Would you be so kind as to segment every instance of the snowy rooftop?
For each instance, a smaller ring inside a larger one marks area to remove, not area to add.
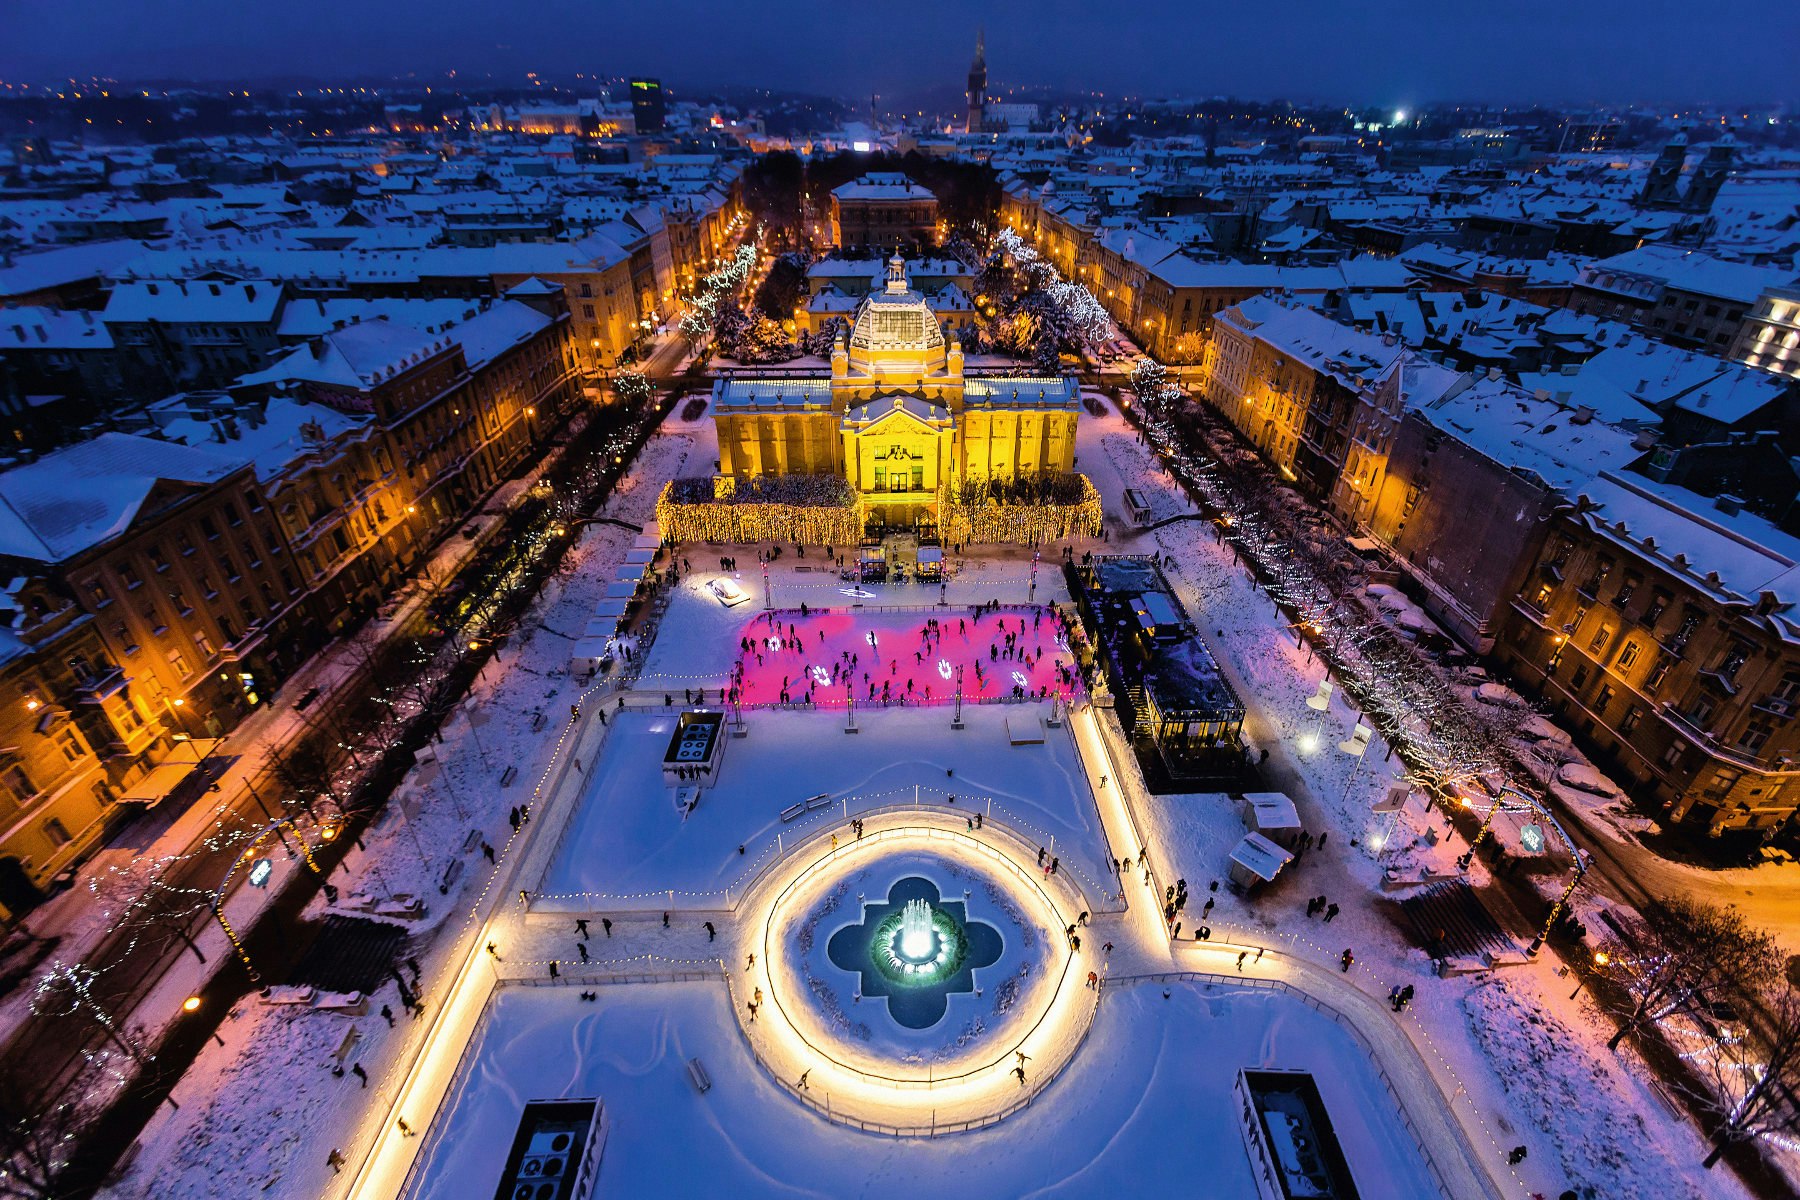
[[[829,406],[831,399],[829,376],[822,375],[812,378],[798,378],[763,379],[738,377],[720,379],[715,382],[713,396],[715,406],[730,408],[763,408],[772,411],[802,405]]]
[[[320,444],[367,427],[368,417],[279,396],[271,398],[258,414],[236,414],[228,422],[186,412],[162,424],[161,433],[170,440],[236,457],[250,458],[260,482],[271,483]]]
[[[1511,470],[1532,474],[1554,489],[1567,492],[1611,468],[1623,468],[1639,456],[1630,432],[1538,398],[1505,381],[1483,378],[1460,392],[1442,395],[1420,410],[1433,425],[1453,433],[1461,441]]]
[[[109,240],[72,245],[21,256],[0,267],[0,299],[24,295],[105,275],[126,261],[142,253],[142,243],[129,240]]]
[[[68,310],[39,306],[0,307],[0,350],[110,350],[114,345],[109,330],[88,310]]]
[[[1726,602],[1754,604],[1767,592],[1787,607],[1800,602],[1800,540],[1760,517],[1746,512],[1727,513],[1707,498],[1675,486],[1608,472],[1580,488],[1582,519],[1589,527],[1643,551]],[[1782,623],[1790,637],[1800,631],[1800,626],[1783,617]]]
[[[1766,267],[1727,261],[1699,251],[1652,243],[1625,253],[1594,262],[1584,273],[1583,282],[1591,286],[1606,287],[1608,273],[1619,273],[1656,279],[1672,289],[1747,303],[1753,302],[1765,289],[1793,282],[1797,273],[1790,267]]]
[[[221,480],[244,465],[244,458],[117,432],[109,432],[0,475],[0,553],[39,562],[59,562],[73,557],[121,533],[131,524],[160,482],[205,485]]]
[[[154,321],[163,323],[252,324],[273,322],[282,304],[282,290],[265,281],[241,282],[164,280],[119,284],[112,290],[103,317],[109,323],[141,323]]]
[[[1291,357],[1350,383],[1360,377],[1368,381],[1383,374],[1407,351],[1397,338],[1387,338],[1346,326],[1310,308],[1285,304],[1274,298],[1259,296],[1245,301],[1219,315],[1215,320],[1238,328]]]
[[[832,190],[832,195],[840,200],[935,200],[934,194],[902,173],[888,173],[872,172]]]

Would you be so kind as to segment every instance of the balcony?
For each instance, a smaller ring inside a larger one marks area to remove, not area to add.
[[[1701,680],[1726,695],[1733,696],[1737,695],[1738,686],[1734,679],[1720,670],[1715,668],[1703,669],[1698,673]]]
[[[115,665],[102,672],[97,673],[86,679],[77,681],[74,689],[82,704],[99,704],[109,697],[119,692],[128,682],[122,667]]]
[[[1784,698],[1770,695],[1754,703],[1752,707],[1756,710],[1783,719],[1791,719],[1795,714],[1797,702],[1794,698]]]

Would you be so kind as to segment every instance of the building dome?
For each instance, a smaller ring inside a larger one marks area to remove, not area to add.
[[[858,308],[849,340],[849,365],[853,371],[864,374],[923,373],[941,370],[946,362],[946,347],[942,329],[922,294],[909,288],[902,258],[897,254],[889,261],[886,288],[867,297]]]

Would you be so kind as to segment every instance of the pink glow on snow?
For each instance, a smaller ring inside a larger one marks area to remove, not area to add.
[[[791,703],[804,703],[809,689],[816,706],[842,705],[846,698],[846,680],[853,676],[857,704],[882,704],[885,684],[889,703],[949,703],[956,693],[955,667],[963,667],[963,693],[966,701],[1012,697],[1015,686],[1022,686],[1028,698],[1059,694],[1067,698],[1079,684],[1061,622],[1046,608],[1018,608],[971,617],[968,607],[940,609],[939,636],[927,640],[928,616],[906,624],[867,621],[848,608],[814,612],[804,617],[794,612],[761,614],[741,629],[738,637],[751,639],[751,650],[739,655],[744,704],[780,703],[784,678]],[[1015,635],[1013,658],[1006,657],[1006,634]],[[845,673],[845,653],[856,657],[855,670]],[[878,640],[872,647],[868,639],[872,631]]]

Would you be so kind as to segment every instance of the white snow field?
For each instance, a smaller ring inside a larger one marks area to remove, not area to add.
[[[405,1195],[418,1199],[487,1196],[498,1179],[522,1104],[533,1099],[599,1096],[611,1125],[594,1187],[596,1197],[856,1197],[901,1194],[949,1198],[1203,1195],[1212,1200],[1251,1200],[1257,1195],[1232,1099],[1232,1081],[1241,1067],[1274,1066],[1312,1071],[1362,1194],[1392,1200],[1440,1195],[1422,1157],[1395,1114],[1397,1104],[1356,1043],[1331,1020],[1290,995],[1231,984],[1152,983],[1109,989],[1087,1042],[1068,1071],[1033,1106],[986,1130],[934,1139],[894,1140],[828,1123],[793,1101],[747,1054],[720,984],[694,982],[601,987],[598,1002],[582,1002],[579,987],[507,987],[496,994],[480,1037],[469,1049],[459,1089],[430,1131]],[[685,1063],[698,1056],[714,1085],[703,1096],[690,1084]]]
[[[1043,744],[1014,746],[1008,739],[1006,722],[1038,728],[1049,703],[965,706],[966,730],[951,732],[948,707],[878,710],[857,716],[861,733],[847,736],[842,712],[746,712],[747,738],[729,740],[717,779],[703,790],[698,808],[683,819],[661,774],[662,759],[675,719],[674,713],[619,713],[551,866],[533,898],[534,911],[708,907],[727,896],[735,903],[756,873],[786,848],[849,815],[918,801],[942,810],[954,793],[957,811],[981,811],[1024,838],[1050,848],[1090,897],[1117,890],[1104,859],[1100,819],[1066,729],[1046,729]],[[823,792],[833,803],[784,825],[781,810]]]

